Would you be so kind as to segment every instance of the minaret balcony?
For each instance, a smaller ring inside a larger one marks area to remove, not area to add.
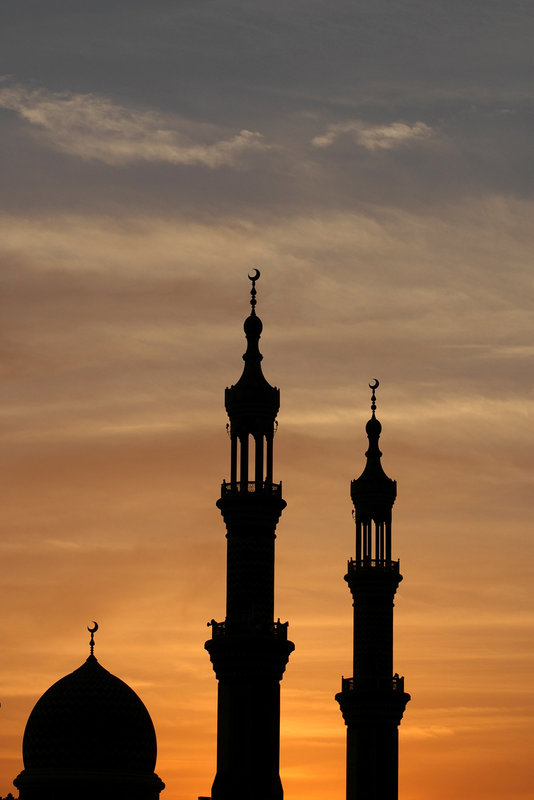
[[[212,620],[206,624],[212,628],[212,638],[215,639],[231,635],[249,634],[251,633],[270,636],[283,641],[287,641],[288,629],[289,622],[283,623],[279,620],[275,622],[265,623],[246,623],[239,621],[227,622],[229,621],[218,622]]]
[[[361,571],[370,570],[378,570],[395,575],[398,575],[400,570],[400,560],[390,560],[371,558],[364,558],[359,560],[351,559],[348,561],[347,570],[349,576],[353,575]]]
[[[404,678],[396,674],[388,681],[388,685],[380,687],[378,685],[374,688],[384,688],[392,690],[395,693],[404,694]],[[342,677],[342,693],[357,691],[360,687],[356,678],[352,677],[346,678]],[[365,688],[369,688],[367,685]]]
[[[282,483],[277,484],[272,482],[262,481],[246,481],[229,482],[223,481],[221,488],[221,496],[224,497],[229,495],[252,494],[261,494],[276,497],[281,497],[282,491]]]

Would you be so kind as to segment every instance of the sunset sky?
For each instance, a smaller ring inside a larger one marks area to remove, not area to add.
[[[0,797],[22,768],[21,741],[29,711],[48,686],[86,660],[91,620],[97,620],[96,656],[140,694],[155,721],[159,750],[157,772],[167,785],[161,800],[192,800],[209,793],[215,772],[216,682],[204,645],[207,619],[224,619],[225,529],[215,503],[230,467],[223,393],[241,374],[250,271],[259,266],[258,298],[265,377],[282,390],[274,468],[288,504],[278,527],[275,616],[288,621],[295,646],[282,685],[282,776],[286,800],[344,800],[345,727],[334,695],[351,672],[352,602],[342,575],[355,548],[349,486],[363,468],[371,382],[377,376],[384,470],[398,482],[392,545],[403,575],[395,610],[395,665],[412,697],[400,729],[400,800],[531,800],[534,648],[532,488],[534,173],[534,5],[526,0],[137,0],[4,0],[0,5],[0,400],[1,430]]]

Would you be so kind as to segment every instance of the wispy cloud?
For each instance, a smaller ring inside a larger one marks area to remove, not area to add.
[[[393,149],[417,140],[429,137],[433,132],[432,128],[425,123],[418,121],[412,124],[400,122],[395,122],[388,125],[368,125],[358,119],[346,122],[329,125],[325,134],[312,138],[312,146],[319,148],[325,148],[330,146],[339,138],[344,135],[350,135],[357,144],[368,150],[385,149]]]
[[[191,165],[202,165],[212,168],[237,165],[246,152],[268,149],[260,133],[243,130],[229,138],[218,138],[220,131],[212,126],[193,123],[176,116],[150,111],[133,109],[113,103],[108,99],[95,94],[57,93],[41,89],[29,89],[18,84],[5,86],[0,89],[0,108],[13,110],[42,133],[56,149],[89,160],[96,160],[115,166],[119,166],[141,161]]]

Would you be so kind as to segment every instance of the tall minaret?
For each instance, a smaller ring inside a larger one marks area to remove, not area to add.
[[[217,773],[212,788],[212,800],[282,800],[283,792],[279,772],[280,684],[289,656],[295,646],[287,638],[288,623],[273,622],[274,600],[274,550],[276,525],[286,504],[282,497],[282,484],[273,482],[273,442],[279,405],[279,390],[268,383],[262,373],[259,340],[263,325],[256,313],[256,282],[260,274],[258,269],[251,279],[251,313],[244,323],[247,345],[242,376],[236,384],[225,390],[225,405],[230,421],[228,428],[231,443],[230,482],[223,481],[220,500],[216,501],[227,527],[227,587],[226,618],[224,622],[211,621],[212,637],[206,644],[218,681]]]
[[[404,679],[393,673],[393,603],[396,590],[402,578],[399,571],[399,561],[391,558],[391,527],[392,509],[396,496],[396,482],[387,477],[381,465],[381,454],[378,443],[382,424],[375,418],[376,404],[375,390],[380,383],[375,378],[371,402],[372,416],[365,427],[369,441],[366,465],[360,477],[351,483],[351,495],[355,510],[356,534],[356,558],[349,561],[346,579],[353,597],[354,618],[353,677],[342,679],[342,691],[336,695],[347,727],[347,800],[398,800],[398,727],[410,696],[404,692]]]

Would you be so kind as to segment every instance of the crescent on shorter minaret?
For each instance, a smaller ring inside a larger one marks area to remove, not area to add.
[[[258,280],[261,274],[259,269],[257,268],[255,268],[255,275],[251,276],[250,273],[248,276],[251,281],[255,281]]]
[[[380,384],[378,379],[374,378],[374,385],[370,383],[369,386],[372,390],[374,390],[379,387]]]

